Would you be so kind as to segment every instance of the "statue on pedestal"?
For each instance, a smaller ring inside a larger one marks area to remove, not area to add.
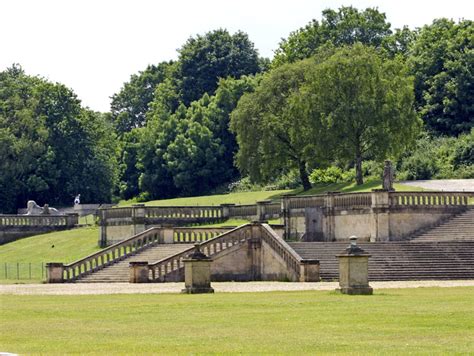
[[[394,191],[393,185],[394,177],[394,171],[390,160],[385,160],[385,163],[383,173],[383,179],[382,186],[384,190],[393,191]]]

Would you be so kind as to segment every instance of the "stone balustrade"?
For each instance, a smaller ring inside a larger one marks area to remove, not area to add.
[[[172,227],[173,233],[173,239],[174,243],[192,243],[203,242],[209,240],[230,230],[230,228],[220,227],[213,228],[199,227]]]
[[[36,226],[40,227],[47,226],[72,226],[77,225],[78,221],[78,214],[56,215],[8,215],[2,214],[0,217],[0,226],[5,227],[10,226],[14,227],[27,226]]]
[[[285,274],[292,280],[297,281],[315,281],[319,280],[319,262],[315,260],[307,260],[301,259],[287,243],[267,224],[252,223],[240,226],[199,244],[200,251],[209,257],[215,256],[219,253],[238,245],[244,245],[250,243],[259,245],[258,241],[264,242],[279,258],[285,264],[286,270]],[[151,271],[151,281],[160,282],[173,281],[180,280],[178,275],[184,266],[184,262],[194,250],[194,246],[184,251],[154,263],[148,264]]]
[[[390,206],[465,206],[469,205],[469,198],[474,196],[474,192],[389,192]]]
[[[211,239],[201,243],[200,246],[201,251],[206,255],[210,257],[219,252],[250,239],[251,234],[248,235],[246,227],[250,225],[248,224],[235,229],[231,230]],[[190,248],[178,254],[169,257],[157,262],[149,264],[149,267],[151,271],[151,280],[157,282],[166,282],[166,276],[179,270],[184,267],[184,259],[186,259],[190,253],[194,252],[194,247],[190,247]]]
[[[92,272],[96,271],[134,254],[142,250],[155,245],[163,241],[162,229],[158,228],[152,228],[130,238],[110,246],[77,261],[63,266],[64,271],[63,276],[64,281],[72,281]]]

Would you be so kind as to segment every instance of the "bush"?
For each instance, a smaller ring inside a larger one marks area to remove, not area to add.
[[[343,173],[342,169],[336,166],[331,166],[325,169],[314,169],[309,178],[312,184],[323,183],[325,184],[330,183],[337,183],[343,181]]]

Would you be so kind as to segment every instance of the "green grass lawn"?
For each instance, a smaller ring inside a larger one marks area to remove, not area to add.
[[[99,235],[99,231],[98,227],[87,227],[76,229],[49,233],[25,238],[0,246],[0,262],[18,262],[27,263],[31,262],[35,263],[44,262],[61,262],[68,263],[92,253],[98,250],[97,243]]]
[[[234,193],[205,196],[157,200],[145,202],[144,204],[148,206],[189,206],[218,205],[227,203],[244,204],[255,204],[257,201],[269,199],[279,199],[284,194],[307,195],[322,194],[329,191],[354,192],[368,192],[374,189],[382,189],[381,180],[367,182],[358,187],[355,183],[344,183],[322,184],[315,185],[312,189],[304,192],[301,188],[290,190],[259,191]],[[403,185],[395,183],[394,188],[398,191],[420,191],[427,190],[422,188]],[[129,200],[118,203],[120,207],[130,206],[138,202],[134,200]]]
[[[368,354],[471,354],[474,349],[474,305],[473,301],[474,287],[458,288],[378,289],[373,296],[350,296],[327,292],[222,293],[211,295],[138,295],[64,296],[28,296],[0,295],[0,339],[1,351],[23,354],[121,354],[125,355],[160,354],[331,354],[338,353],[363,355]]]
[[[230,203],[240,204],[244,205],[249,204],[254,204],[258,201],[262,200],[271,199],[278,197],[283,194],[291,192],[291,190],[276,190],[274,191],[267,191],[245,192],[224,194],[216,195],[180,198],[159,200],[149,201],[143,204],[150,206],[209,206]],[[129,206],[136,203],[136,201],[122,201],[118,206]]]

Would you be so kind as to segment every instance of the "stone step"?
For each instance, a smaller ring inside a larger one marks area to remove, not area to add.
[[[373,256],[369,260],[369,280],[394,280],[435,279],[474,279],[474,241],[451,241],[421,242],[415,243],[409,242],[362,243],[358,244]],[[349,243],[332,242],[290,242],[290,246],[303,258],[314,258],[320,260],[320,271],[322,280],[336,280],[338,276],[338,260],[335,256],[341,252],[347,247]]]
[[[152,263],[184,251],[194,246],[193,244],[160,244],[149,248],[134,255],[86,276],[76,281],[76,283],[97,283],[102,282],[106,283],[117,282],[128,282],[129,278],[129,262],[145,262]]]

